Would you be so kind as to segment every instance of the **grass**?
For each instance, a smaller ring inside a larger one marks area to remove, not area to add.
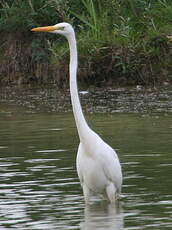
[[[36,82],[61,82],[58,86],[63,87],[63,82],[67,83],[69,54],[68,46],[65,39],[49,35],[31,34],[30,28],[37,26],[54,24],[61,21],[66,21],[73,24],[77,33],[79,56],[79,78],[82,82],[101,86],[105,84],[112,85],[117,83],[122,84],[160,84],[164,81],[171,81],[172,71],[171,45],[166,36],[172,33],[172,4],[171,0],[128,0],[124,1],[118,0],[58,0],[30,0],[26,1],[18,0],[2,0],[0,3],[0,22],[1,32],[0,49],[1,53],[0,72],[0,82],[8,83],[18,81],[19,78],[23,79],[22,82],[27,82],[34,78]],[[8,66],[8,71],[5,71],[4,66]]]

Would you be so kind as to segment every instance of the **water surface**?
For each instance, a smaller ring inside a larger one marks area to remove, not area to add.
[[[26,110],[13,106],[0,105],[0,229],[27,229],[31,230],[42,229],[80,229],[84,230],[103,229],[124,230],[147,229],[171,229],[172,223],[172,186],[171,179],[172,157],[172,114],[126,114],[122,113],[106,114],[88,114],[87,119],[92,128],[96,131],[110,144],[117,150],[122,165],[124,177],[123,192],[123,198],[116,205],[109,205],[106,201],[94,200],[90,206],[85,206],[76,171],[75,163],[77,147],[79,142],[72,113],[31,113]]]

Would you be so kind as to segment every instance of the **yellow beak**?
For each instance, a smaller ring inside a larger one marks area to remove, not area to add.
[[[50,32],[60,29],[59,27],[55,26],[46,26],[44,27],[40,27],[34,28],[30,31],[37,32]]]

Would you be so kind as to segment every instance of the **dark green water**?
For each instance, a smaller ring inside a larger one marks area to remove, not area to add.
[[[115,205],[110,205],[106,202],[97,200],[88,207],[85,206],[81,190],[76,173],[75,162],[77,147],[79,142],[72,114],[70,113],[63,114],[47,113],[32,113],[13,107],[1,106],[0,115],[0,230],[13,229],[30,230],[45,229],[58,230],[75,229],[89,230],[96,229],[131,230],[139,229],[152,229],[159,230],[172,229],[172,140],[172,114],[157,114],[151,115],[129,114],[99,114],[87,115],[87,119],[92,127],[110,144],[117,150],[122,165],[124,178],[123,191],[123,197],[120,202]]]

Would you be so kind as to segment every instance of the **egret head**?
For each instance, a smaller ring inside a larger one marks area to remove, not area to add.
[[[75,32],[74,31],[71,25],[68,23],[62,22],[64,23],[59,23],[55,25],[51,26],[40,27],[34,28],[30,31],[39,32],[48,32],[53,33],[60,34],[66,37],[68,37],[71,33]]]

